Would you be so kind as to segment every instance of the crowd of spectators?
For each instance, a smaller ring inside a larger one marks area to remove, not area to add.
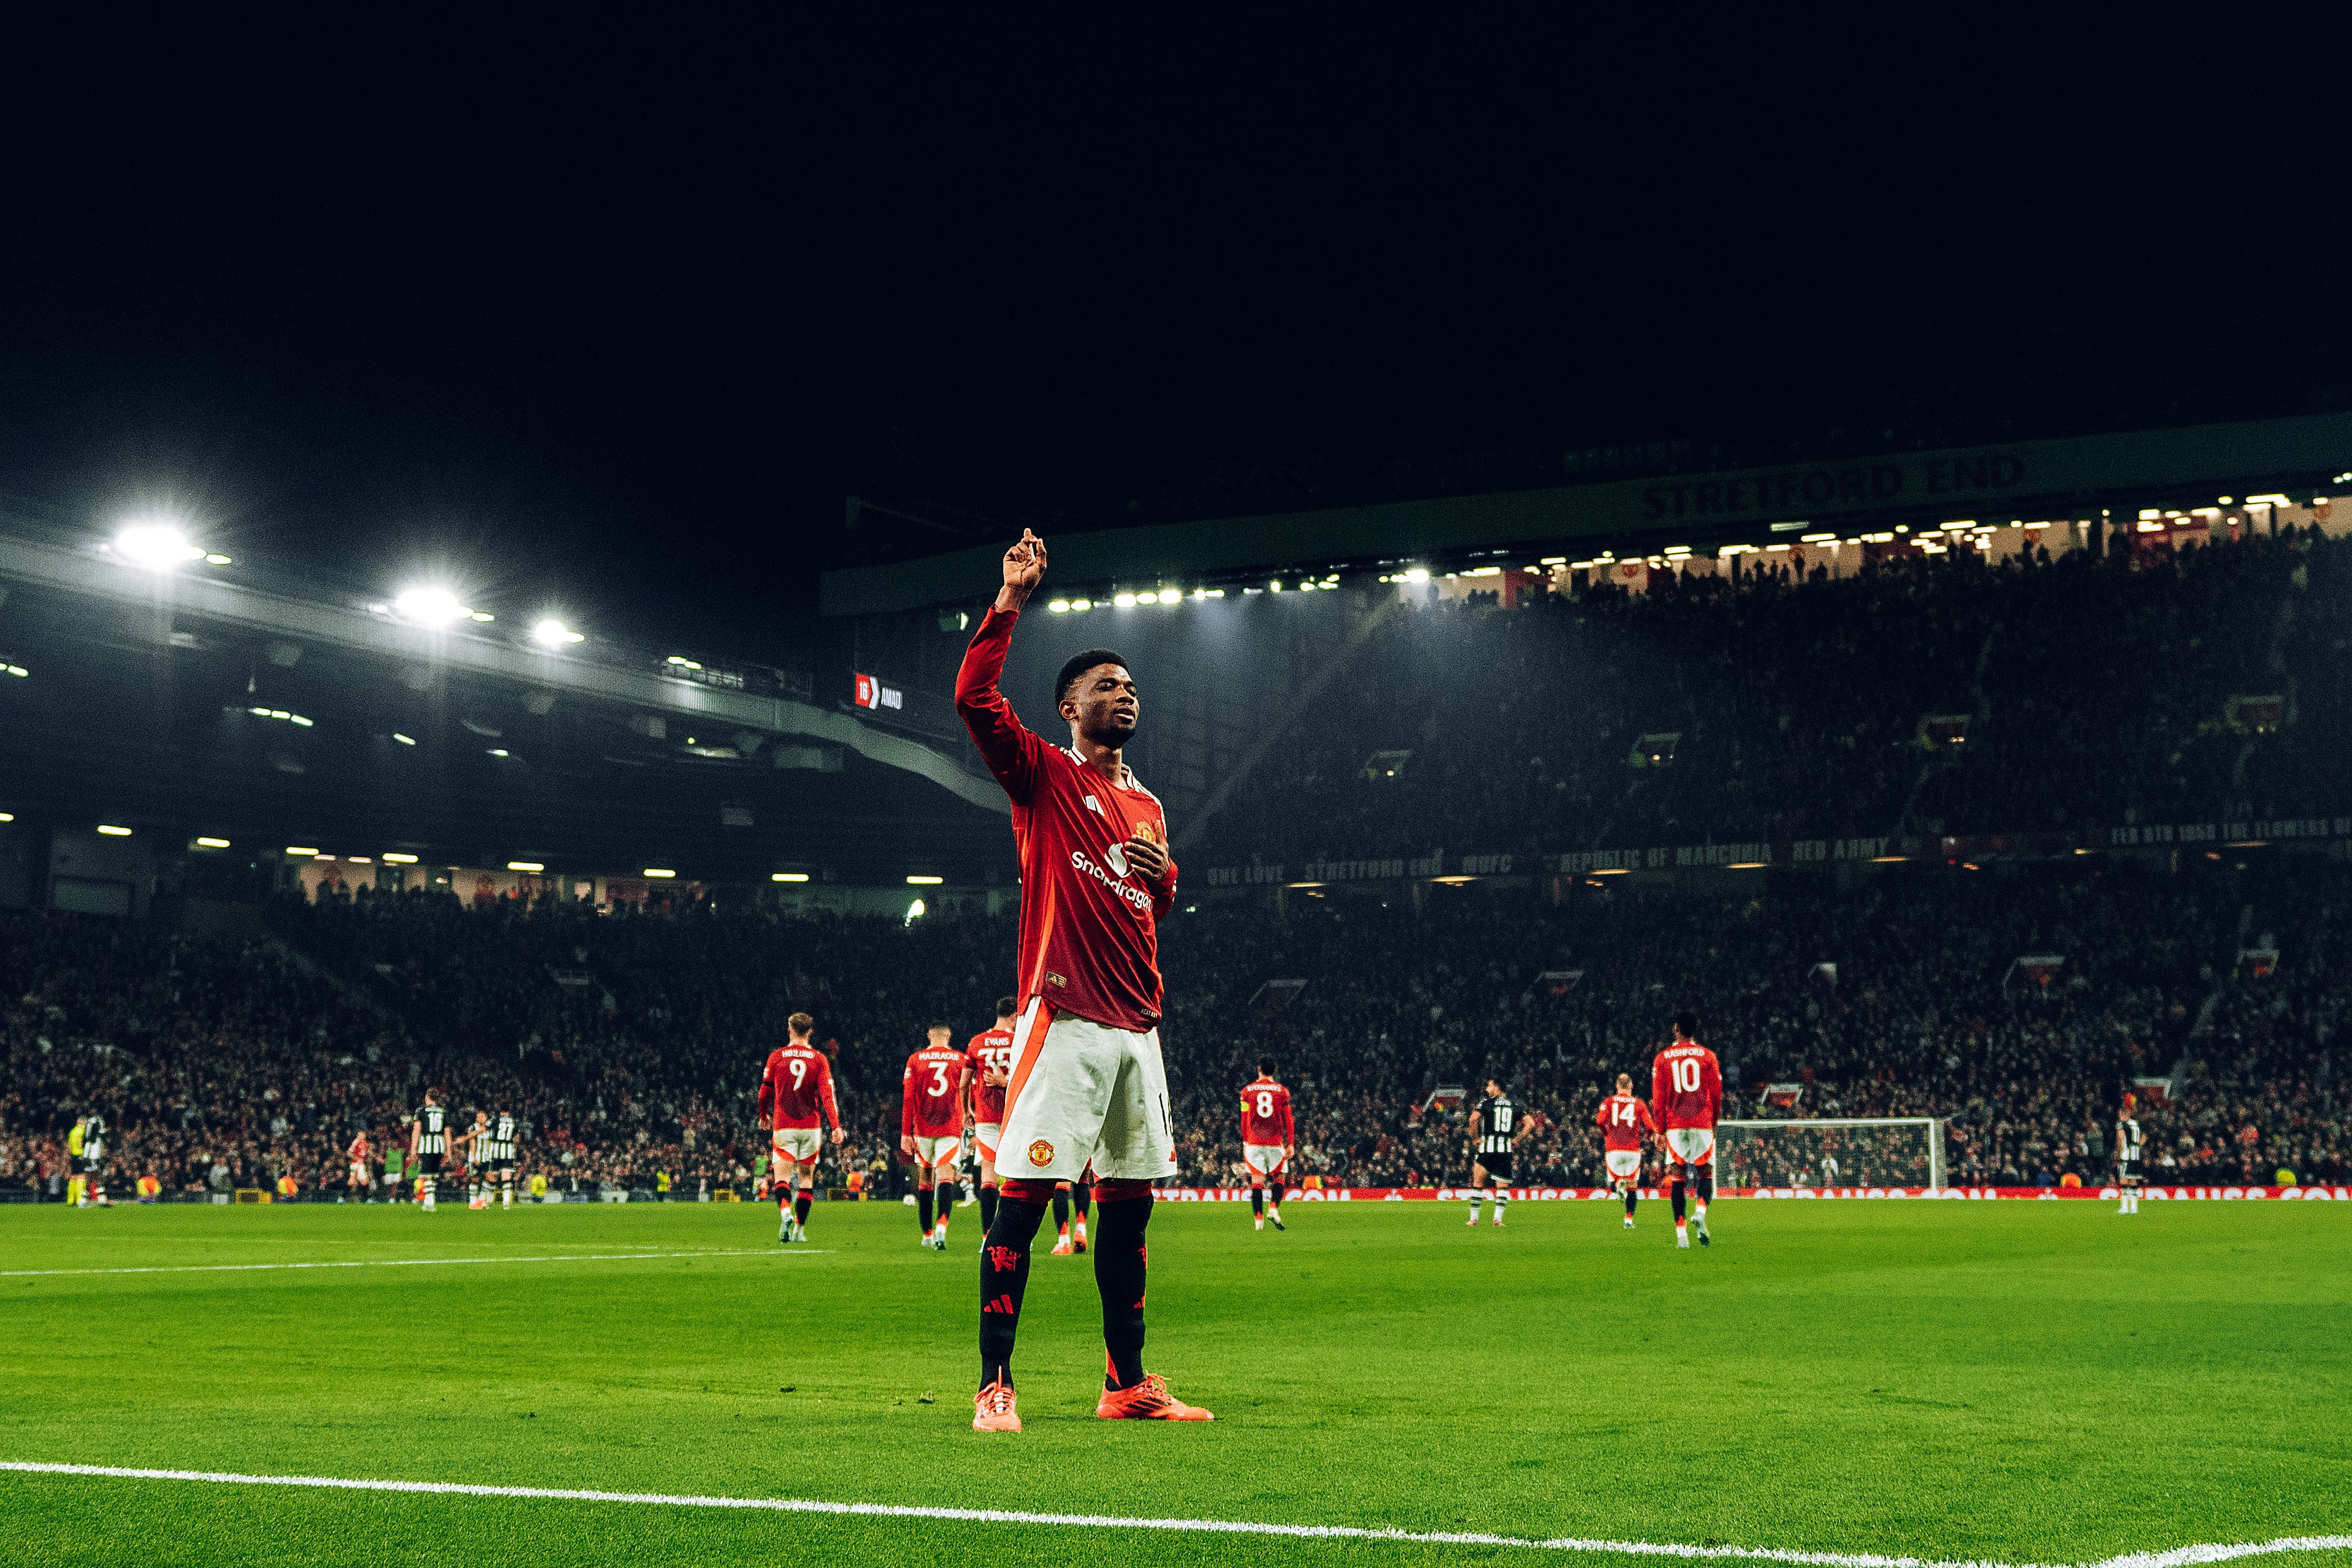
[[[1836,881],[1775,873],[1738,897],[1580,887],[1555,904],[1544,886],[1428,888],[1422,901],[1366,892],[1199,903],[1163,926],[1167,1056],[1183,1185],[1241,1184],[1237,1092],[1266,1053],[1294,1091],[1300,1146],[1293,1175],[1346,1186],[1450,1186],[1470,1165],[1461,1103],[1498,1077],[1523,1107],[1522,1181],[1597,1186],[1601,1163],[1591,1115],[1621,1071],[1643,1092],[1674,1011],[1691,1007],[1725,1064],[1728,1117],[1940,1116],[1951,1182],[2031,1185],[2101,1177],[2121,1095],[2137,1081],[2154,1176],[2194,1181],[2344,1180],[2347,1148],[2337,1035],[2352,995],[2352,873],[2308,854],[2247,869],[2199,859],[2180,874],[2099,858]],[[606,915],[554,899],[470,908],[445,894],[278,906],[268,938],[194,939],[135,922],[51,913],[0,915],[0,1186],[63,1186],[61,1139],[79,1113],[106,1117],[115,1193],[147,1175],[171,1194],[277,1186],[335,1196],[353,1134],[400,1147],[425,1086],[441,1086],[462,1127],[475,1108],[514,1112],[524,1122],[523,1171],[565,1191],[751,1189],[765,1146],[752,1113],[759,1068],[794,1009],[815,1014],[851,1134],[835,1168],[889,1192],[897,1181],[899,1070],[934,1020],[965,1036],[986,1027],[1012,961],[1009,918],[789,916],[759,909]],[[1922,1134],[1727,1136],[1727,1169],[1766,1186],[1926,1182]],[[2258,946],[2281,955],[2261,976],[2239,955]]]
[[[1531,594],[1520,609],[1441,601],[1389,613],[1316,703],[1312,724],[1292,727],[1214,821],[1198,861],[1292,864],[1424,852],[1429,846],[1501,853],[1910,833],[2006,834],[2123,824],[2307,816],[2347,810],[2336,767],[2352,734],[2352,539],[2326,539],[2315,526],[2181,550],[2019,554],[1992,564],[1966,548],[1933,557],[1899,546],[1849,574],[1653,575],[1647,593],[1603,583],[1575,594]],[[2277,710],[2232,703],[2234,697],[2279,697]],[[1930,716],[1968,723],[1922,730]]]

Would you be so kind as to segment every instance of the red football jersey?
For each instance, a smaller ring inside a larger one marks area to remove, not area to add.
[[[1141,825],[1164,847],[1169,841],[1164,811],[1156,797],[1131,776],[1115,780],[1071,749],[1051,744],[1023,725],[997,686],[1017,615],[990,607],[975,633],[958,674],[956,705],[992,772],[1007,792],[1022,873],[1015,994],[1024,1001],[1042,995],[1054,1009],[1099,1024],[1139,1032],[1156,1028],[1162,1011],[1162,980],[1157,966],[1156,923],[1172,905],[1178,878],[1172,859],[1158,883],[1148,883],[1127,861],[1122,846]]]
[[[909,1056],[902,1081],[902,1136],[934,1137],[959,1135],[962,1127],[964,1075],[970,1068],[964,1054],[950,1048],[927,1047]]]
[[[1605,1149],[1612,1151],[1636,1150],[1642,1147],[1641,1134],[1644,1129],[1655,1133],[1659,1127],[1647,1104],[1638,1098],[1628,1094],[1612,1094],[1601,1101],[1594,1123],[1603,1130]]]
[[[1720,1067],[1713,1052],[1696,1041],[1683,1041],[1660,1051],[1654,1059],[1652,1102],[1664,1128],[1715,1128],[1721,1102]]]
[[[828,1120],[834,1127],[842,1126],[828,1060],[812,1045],[793,1043],[772,1051],[764,1069],[757,1103],[762,1122],[771,1127],[783,1129],[821,1128]]]
[[[367,1135],[363,1133],[356,1136],[347,1151],[347,1158],[352,1164],[366,1164],[373,1156],[373,1146]]]
[[[991,1030],[971,1036],[966,1053],[970,1067],[974,1123],[992,1125],[1002,1123],[1008,1083],[992,1084],[985,1082],[985,1074],[993,1070],[1009,1077],[1013,1068],[1013,1033],[1011,1030]]]
[[[1290,1147],[1295,1142],[1289,1091],[1271,1078],[1259,1077],[1244,1087],[1241,1093],[1244,1144],[1265,1147]]]

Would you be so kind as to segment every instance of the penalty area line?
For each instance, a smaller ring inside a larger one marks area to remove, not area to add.
[[[1430,1531],[1232,1521],[1160,1519],[783,1499],[736,1498],[404,1480],[285,1476],[0,1460],[0,1472],[111,1479],[541,1500],[560,1500],[997,1524],[1014,1524],[1453,1545],[1476,1545],[1614,1555],[1765,1562],[1832,1568],[2047,1568],[2035,1565],[1768,1548],[1557,1538],[1535,1539],[1475,1532]],[[2282,1537],[2264,1542],[2202,1544],[2120,1555],[2068,1568],[2182,1568],[2260,1556],[2352,1549],[2352,1535]]]
[[[634,1260],[714,1257],[771,1256],[781,1257],[828,1254],[834,1249],[706,1249],[614,1254],[538,1255],[419,1259],[335,1260],[226,1265],[149,1266],[87,1269],[0,1270],[0,1278],[153,1274],[186,1272],[246,1271],[350,1269],[375,1267],[453,1266],[482,1264]]]

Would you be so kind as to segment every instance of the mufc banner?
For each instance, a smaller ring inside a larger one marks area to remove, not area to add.
[[[1887,1187],[1717,1188],[1716,1197],[1765,1199],[1937,1198],[1953,1200],[2094,1200],[2116,1198],[2118,1189],[2112,1187]],[[2352,1186],[2319,1185],[2307,1186],[2163,1186],[2149,1184],[2139,1191],[2144,1199],[2184,1201],[2273,1199],[2313,1201],[2352,1201]],[[1370,1187],[1307,1189],[1292,1186],[1284,1193],[1283,1202],[1458,1201],[1472,1197],[1472,1190],[1448,1187]],[[1513,1202],[1616,1201],[1619,1194],[1608,1187],[1563,1186],[1507,1188]],[[1153,1197],[1164,1202],[1246,1202],[1249,1188],[1155,1188]],[[1638,1196],[1653,1201],[1665,1196],[1656,1188],[1643,1188]]]

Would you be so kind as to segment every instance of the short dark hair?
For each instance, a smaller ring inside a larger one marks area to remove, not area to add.
[[[1064,664],[1056,678],[1054,695],[1056,705],[1065,698],[1075,682],[1088,670],[1103,664],[1113,664],[1128,668],[1124,656],[1114,651],[1097,648],[1083,651],[1074,655]]]
[[[1675,1030],[1685,1039],[1695,1040],[1698,1030],[1698,1019],[1695,1011],[1682,1010],[1675,1014],[1673,1021]]]
[[[814,1018],[804,1011],[795,1011],[787,1018],[788,1030],[796,1034],[805,1035],[813,1031],[814,1021]]]
[[[1271,1057],[1262,1056],[1258,1061],[1257,1065],[1259,1072],[1265,1076],[1273,1077],[1276,1064]]]
[[[1007,1018],[1016,1017],[1019,1010],[1017,999],[1010,995],[1000,998],[996,1004],[996,1016]]]
[[[926,1026],[926,1033],[936,1032],[952,1033],[952,1026],[945,1021],[933,1021]]]

